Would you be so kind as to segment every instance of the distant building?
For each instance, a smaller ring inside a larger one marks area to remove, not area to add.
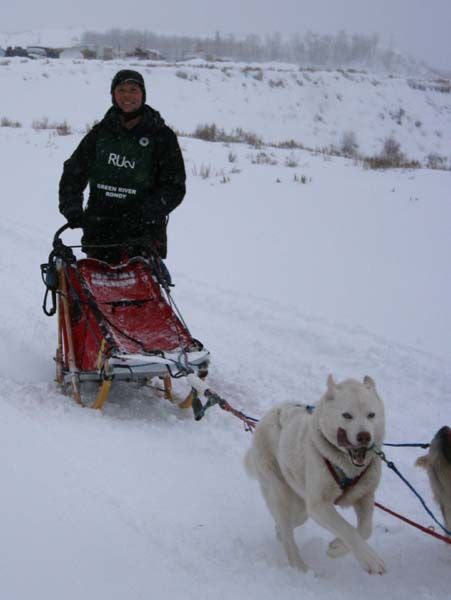
[[[65,58],[80,59],[84,58],[83,52],[83,48],[79,46],[73,46],[75,47],[66,48],[62,49],[59,56],[61,58]]]
[[[126,57],[132,57],[140,59],[153,60],[165,60],[165,58],[158,50],[152,49],[144,49],[139,47],[132,51],[126,52]]]
[[[17,56],[24,57],[28,57],[28,54],[26,49],[19,46],[15,46],[15,47],[8,46],[5,52],[5,56],[12,57]]]
[[[188,53],[183,55],[179,60],[183,61],[202,60],[209,60],[210,58],[203,52],[195,52],[193,53]]]
[[[26,48],[27,53],[30,58],[47,58],[47,54],[44,48],[38,47],[31,47],[31,46]]]
[[[100,47],[96,47],[96,58],[102,60],[112,60],[113,58],[113,50],[111,47],[107,47],[99,46]]]
[[[44,57],[49,58],[58,58],[62,49],[57,48],[53,48],[41,46],[28,46],[26,49],[29,56],[33,58],[40,58]]]
[[[100,46],[90,46],[75,46],[68,48],[63,49],[60,53],[60,58],[87,59],[109,60],[113,59],[114,55],[112,47]]]

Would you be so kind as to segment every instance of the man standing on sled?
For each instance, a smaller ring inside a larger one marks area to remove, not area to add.
[[[140,73],[128,69],[117,72],[112,81],[111,92],[113,105],[98,124],[86,135],[70,158],[65,161],[59,188],[59,208],[72,228],[83,227],[82,245],[88,256],[109,262],[119,262],[123,256],[144,255],[155,252],[162,258],[166,258],[167,248],[166,227],[169,213],[181,203],[185,194],[185,172],[184,163],[176,135],[165,123],[158,112],[145,104],[146,94],[144,80]],[[89,182],[89,199],[83,211],[83,192]],[[115,247],[94,247],[103,245],[120,245]]]

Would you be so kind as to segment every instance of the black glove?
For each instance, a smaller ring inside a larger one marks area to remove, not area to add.
[[[75,228],[79,228],[83,226],[84,218],[84,210],[80,207],[74,207],[66,210],[65,214],[69,227],[73,229]]]

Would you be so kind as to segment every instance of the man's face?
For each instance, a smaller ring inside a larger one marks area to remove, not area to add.
[[[135,111],[141,107],[143,99],[143,93],[141,87],[137,84],[133,82],[125,82],[116,86],[114,90],[114,98],[117,105],[122,111],[126,113]]]

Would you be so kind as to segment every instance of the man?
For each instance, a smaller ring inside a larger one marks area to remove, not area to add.
[[[83,249],[89,256],[110,262],[117,262],[125,256],[145,255],[152,250],[164,259],[167,253],[166,226],[169,213],[182,202],[185,192],[185,171],[183,159],[175,133],[166,125],[159,113],[146,104],[146,91],[143,77],[139,72],[126,69],[118,72],[112,80],[111,91],[113,105],[102,120],[86,135],[70,158],[65,162],[59,188],[59,208],[72,228],[82,227],[84,235],[82,239]],[[89,197],[86,210],[83,210],[83,192],[89,182]]]

